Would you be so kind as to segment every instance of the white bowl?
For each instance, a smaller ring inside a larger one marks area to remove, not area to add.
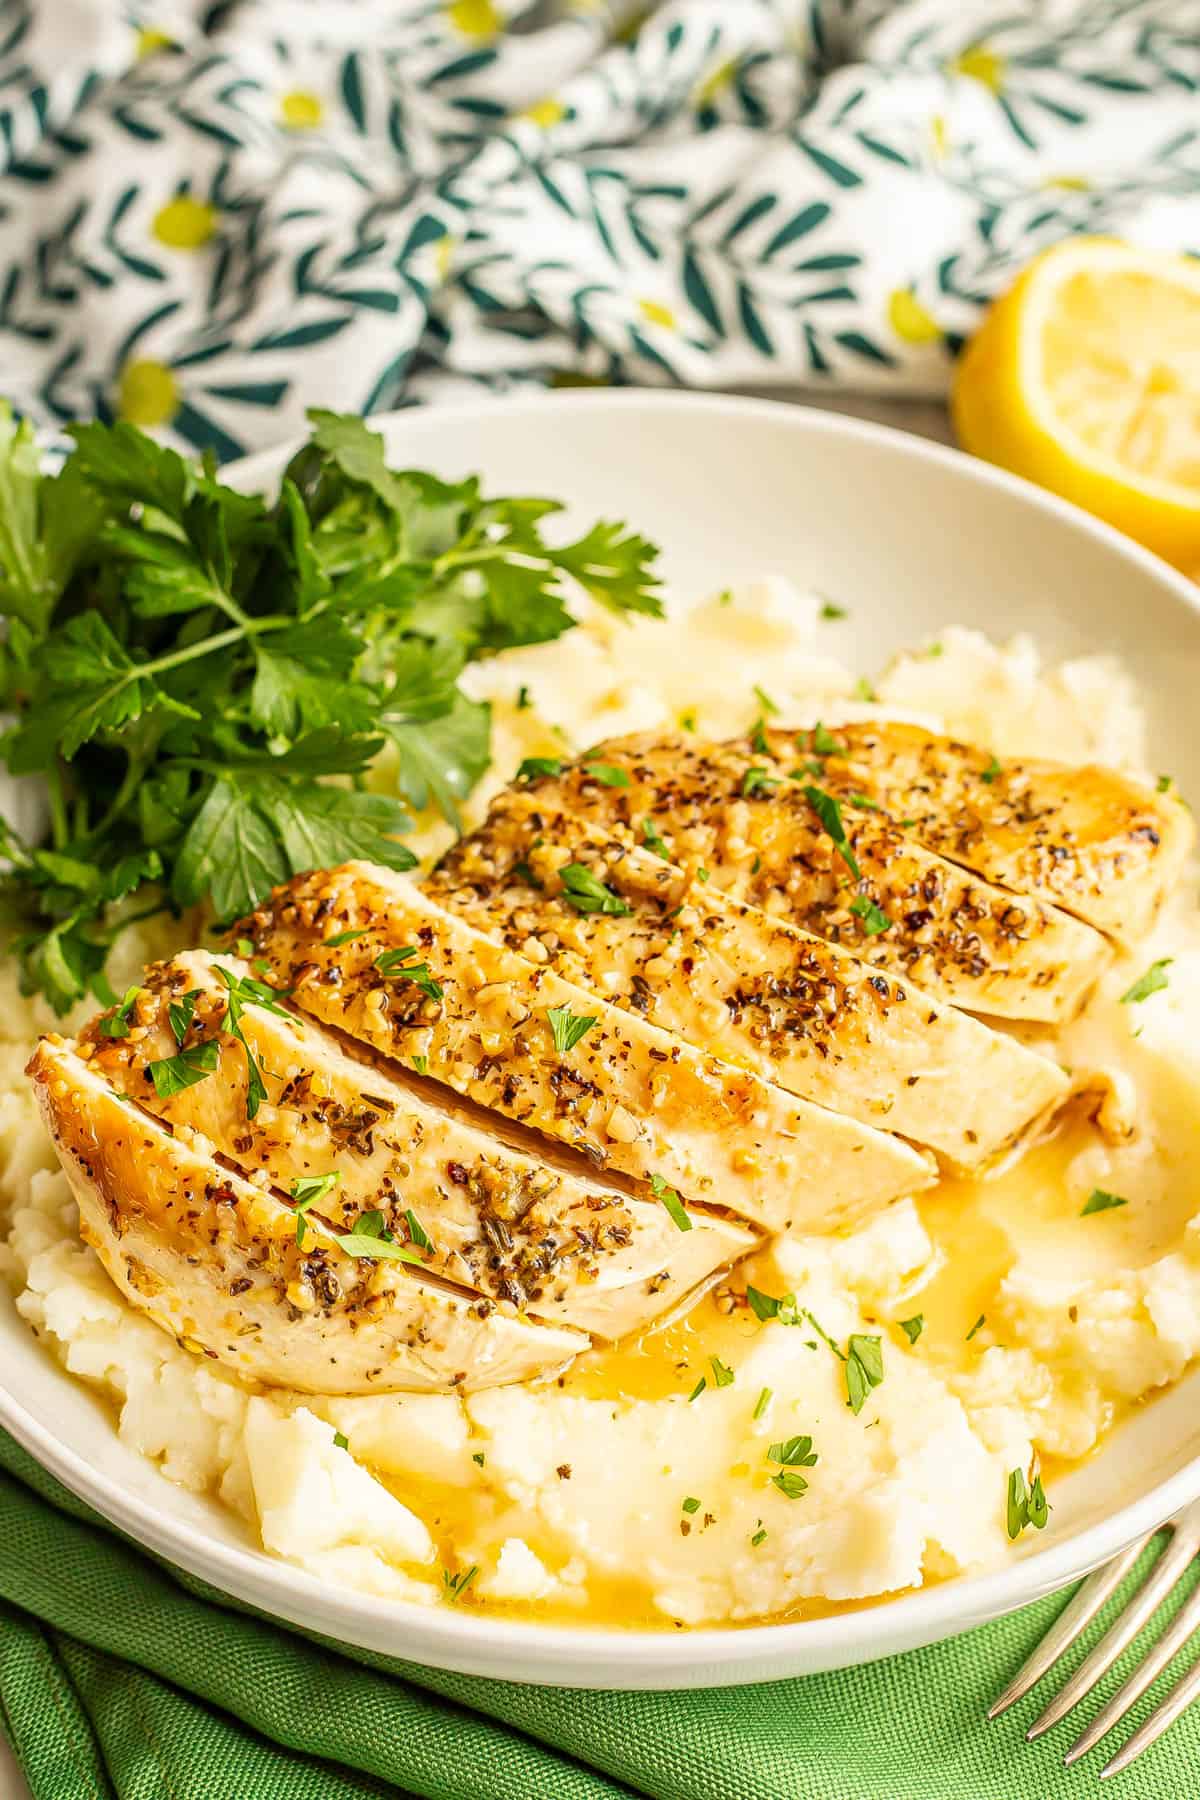
[[[1066,504],[973,460],[883,428],[770,402],[633,391],[565,394],[402,413],[379,420],[393,461],[457,478],[477,470],[495,490],[561,496],[584,518],[624,518],[662,543],[671,584],[702,593],[775,571],[846,604],[849,618],[830,630],[829,645],[870,673],[892,652],[953,621],[999,636],[1029,630],[1053,657],[1102,648],[1121,654],[1149,697],[1154,764],[1172,770],[1186,791],[1200,791],[1200,741],[1192,720],[1200,685],[1200,619],[1194,589],[1168,567]],[[467,1611],[416,1607],[340,1592],[253,1548],[226,1511],[175,1486],[118,1441],[107,1411],[40,1349],[5,1292],[0,1303],[0,1422],[66,1486],[134,1539],[242,1601],[336,1640],[467,1673],[563,1685],[656,1689],[751,1682],[850,1665],[941,1639],[1032,1601],[1098,1565],[1200,1493],[1200,1372],[1137,1413],[1084,1468],[1057,1485],[1051,1527],[994,1571],[945,1583],[855,1614],[739,1630],[649,1634],[503,1621]],[[255,457],[232,472],[240,486],[267,485],[284,464],[284,453]]]

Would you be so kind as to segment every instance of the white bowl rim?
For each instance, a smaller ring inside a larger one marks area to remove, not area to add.
[[[647,1631],[505,1619],[345,1592],[266,1552],[224,1544],[190,1523],[163,1513],[90,1466],[29,1413],[0,1377],[0,1425],[70,1491],[138,1543],[222,1590],[288,1622],[391,1654],[402,1661],[500,1676],[508,1663],[544,1670],[518,1679],[599,1688],[733,1685],[772,1678],[763,1669],[831,1669],[939,1641],[1051,1593],[1108,1560],[1200,1496],[1200,1456],[1100,1522],[994,1569],[962,1576],[830,1617],[744,1626]],[[367,422],[378,431],[396,423],[451,422],[536,410],[694,411],[767,417],[802,432],[829,433],[896,450],[1009,493],[1079,534],[1100,539],[1114,555],[1170,588],[1189,610],[1200,613],[1200,594],[1182,574],[1108,525],[1005,470],[888,426],[782,400],[658,389],[568,390],[448,403],[375,415]],[[221,475],[244,487],[281,471],[294,445],[285,444],[227,464]],[[621,1672],[612,1682],[596,1682],[587,1672],[600,1665]]]

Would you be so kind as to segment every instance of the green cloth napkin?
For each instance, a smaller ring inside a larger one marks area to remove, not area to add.
[[[0,1433],[0,1720],[38,1800],[350,1800],[351,1796],[419,1796],[423,1800],[610,1800],[621,1795],[684,1800],[1075,1800],[1098,1790],[1099,1755],[1065,1773],[1060,1759],[1076,1728],[1067,1722],[1030,1747],[1021,1737],[1042,1702],[1032,1695],[994,1726],[983,1720],[986,1707],[1064,1603],[1058,1596],[953,1641],[856,1669],[750,1687],[654,1694],[527,1687],[444,1673],[332,1644],[276,1625],[137,1549],[46,1474],[10,1439]],[[1200,1785],[1200,1711],[1189,1713],[1120,1782],[1122,1800],[1191,1800]],[[1110,1693],[1133,1660],[1128,1655],[1099,1692]],[[1132,1715],[1140,1720],[1161,1690],[1161,1683]]]

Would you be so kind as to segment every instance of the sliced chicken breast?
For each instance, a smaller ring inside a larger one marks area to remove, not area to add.
[[[1128,946],[1149,932],[1166,893],[1176,883],[1196,838],[1193,818],[1171,790],[1158,793],[1118,772],[1096,765],[1074,767],[1030,758],[998,757],[987,751],[903,722],[869,720],[835,728],[822,740],[836,747],[821,758],[824,784],[836,793],[860,792],[870,797],[926,847],[1000,885],[1055,904]],[[795,761],[798,741],[811,756],[811,734],[768,730],[764,736],[774,756]]]
[[[296,1213],[268,1188],[247,1181],[218,1165],[201,1135],[174,1135],[113,1091],[100,1072],[58,1037],[44,1038],[27,1068],[79,1206],[81,1235],[93,1248],[120,1292],[185,1346],[262,1383],[327,1394],[468,1390],[521,1381],[563,1365],[590,1342],[579,1332],[533,1322],[478,1296],[461,1293],[400,1263],[346,1254],[320,1215],[307,1215],[303,1247],[297,1244]]]
[[[770,1230],[830,1231],[934,1180],[933,1162],[899,1140],[791,1095],[761,1078],[704,1053],[477,932],[403,877],[369,864],[356,863],[291,881],[239,928],[302,1010],[490,1108],[582,1152],[595,1164],[651,1184],[656,1196],[720,1206]],[[617,897],[592,894],[585,903],[624,912]],[[555,1029],[574,1036],[583,1019],[591,1021],[572,1045],[556,1046]]]
[[[1006,1149],[1069,1095],[1070,1081],[1054,1063],[907,983],[890,979],[837,947],[742,903],[656,854],[528,796],[508,803],[479,831],[455,845],[428,883],[441,904],[523,954],[547,961],[564,977],[809,1099],[928,1145],[959,1168],[975,1168]],[[629,917],[580,912],[568,901],[561,872],[581,864],[631,906]]]
[[[674,860],[732,896],[851,951],[855,956],[937,998],[987,1015],[1052,1023],[1072,1018],[1113,953],[1100,933],[1048,904],[993,886],[925,848],[871,803],[841,805],[823,784],[823,764],[815,757],[785,765],[754,746],[645,735],[609,741],[578,763],[533,779],[512,802],[523,807],[528,796],[548,808],[631,832],[635,843],[656,835]],[[502,794],[493,811],[510,803]]]
[[[409,1244],[430,1272],[536,1315],[611,1339],[640,1329],[713,1273],[755,1246],[756,1234],[715,1213],[691,1212],[689,1230],[680,1231],[659,1201],[621,1192],[569,1167],[563,1154],[533,1155],[510,1146],[441,1101],[433,1084],[393,1079],[369,1061],[354,1059],[329,1032],[283,1008],[276,1011],[252,998],[258,985],[244,961],[193,951],[147,969],[141,994],[127,1015],[108,1013],[80,1034],[79,1051],[111,1084],[173,1127],[200,1131],[220,1155],[303,1203],[306,1195],[338,1232],[349,1233],[362,1214],[377,1211],[399,1242]],[[179,1087],[162,1072],[211,1042],[219,1048],[212,1073]],[[266,1088],[252,1110],[249,1057]],[[228,980],[232,980],[240,1041],[230,1033]]]

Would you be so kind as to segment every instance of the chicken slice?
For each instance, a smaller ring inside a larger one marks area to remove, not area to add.
[[[780,763],[759,747],[644,734],[607,742],[579,763],[531,780],[519,794],[609,828],[620,826],[645,843],[647,831],[659,837],[673,860],[741,900],[833,943],[895,977],[915,983],[934,998],[994,1016],[1053,1023],[1072,1018],[1113,953],[1099,932],[1049,905],[993,886],[921,846],[884,813],[849,803],[829,809],[819,759]],[[817,810],[819,804],[844,835],[845,855]]]
[[[934,1180],[933,1162],[897,1139],[825,1110],[705,1053],[483,936],[401,876],[366,863],[353,863],[288,882],[240,928],[301,1009],[411,1067],[417,1058],[430,1077],[514,1120],[580,1150],[598,1169],[608,1167],[687,1200],[719,1206],[774,1231],[825,1232],[842,1225]],[[591,1023],[572,1048],[556,1049],[551,1012],[562,1025],[587,1018]]]
[[[639,1329],[759,1241],[754,1233],[714,1213],[692,1212],[690,1230],[680,1231],[659,1202],[623,1193],[569,1167],[566,1156],[522,1153],[440,1101],[432,1084],[394,1080],[371,1063],[352,1059],[333,1036],[311,1021],[254,1001],[257,983],[245,962],[196,950],[150,968],[129,1017],[108,1013],[81,1033],[79,1050],[109,1082],[174,1128],[198,1130],[223,1157],[301,1200],[323,1181],[315,1206],[340,1232],[349,1233],[362,1214],[378,1210],[398,1241],[412,1245],[430,1272],[531,1313],[612,1340]],[[215,1039],[219,1065],[210,1076],[160,1095],[164,1063]],[[248,1052],[267,1090],[251,1115]],[[241,1043],[227,1028],[231,978]]]
[[[824,784],[836,793],[864,792],[930,849],[1000,885],[1055,904],[1128,946],[1149,932],[1167,891],[1176,883],[1196,837],[1191,814],[1171,791],[1157,793],[1117,771],[1095,765],[1074,767],[1030,758],[996,757],[989,752],[899,721],[873,720],[836,727],[821,740],[837,747],[822,757]],[[811,734],[766,730],[765,738],[774,756],[795,761],[798,740],[810,756]]]
[[[60,1037],[41,1041],[27,1069],[79,1206],[81,1231],[124,1296],[191,1351],[211,1357],[251,1379],[308,1392],[350,1394],[478,1389],[522,1380],[561,1367],[590,1342],[581,1333],[528,1320],[398,1263],[346,1254],[322,1218],[308,1214],[303,1248],[297,1244],[296,1213],[267,1187],[256,1186],[218,1165],[201,1135],[169,1132],[122,1097]]]
[[[956,1009],[942,1005],[906,981],[892,981],[841,949],[746,905],[641,847],[526,796],[511,798],[479,831],[455,845],[432,876],[428,888],[442,904],[519,952],[544,956],[564,978],[599,989],[608,1000],[814,1101],[928,1145],[961,1169],[974,1168],[1007,1149],[1069,1094],[1070,1081],[1057,1065]],[[579,912],[564,895],[562,870],[583,865],[631,906],[630,917]]]

